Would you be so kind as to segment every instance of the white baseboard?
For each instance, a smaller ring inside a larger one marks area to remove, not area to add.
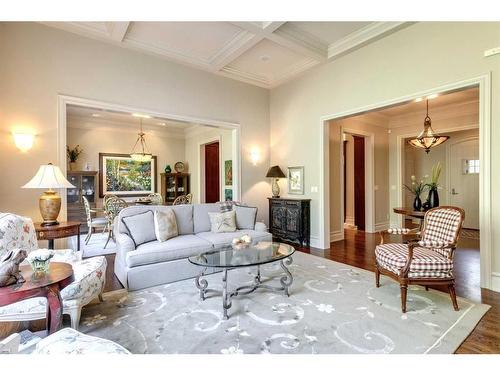
[[[491,277],[491,290],[498,292],[500,292],[500,273],[496,272],[492,272]]]
[[[344,239],[344,234],[343,230],[338,230],[340,231],[331,231],[330,234],[330,242],[334,242],[339,241]]]
[[[385,221],[385,222],[376,223],[375,226],[375,230],[376,232],[388,230],[390,226],[390,222],[389,221]]]

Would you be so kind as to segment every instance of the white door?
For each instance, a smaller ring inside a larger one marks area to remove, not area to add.
[[[465,212],[464,228],[479,229],[479,143],[477,138],[457,142],[457,143],[450,145],[450,176],[449,199],[450,205],[461,207]]]

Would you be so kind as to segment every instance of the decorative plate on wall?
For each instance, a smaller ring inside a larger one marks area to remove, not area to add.
[[[176,164],[175,162],[174,168],[176,172],[180,173],[184,172],[185,168],[185,166],[183,162],[177,162]]]

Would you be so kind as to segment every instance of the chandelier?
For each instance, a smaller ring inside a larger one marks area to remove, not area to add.
[[[152,160],[152,155],[149,151],[146,144],[145,138],[145,134],[142,128],[142,118],[140,118],[140,131],[131,153],[130,152],[130,157],[134,160],[140,162],[146,162]],[[137,147],[137,152],[136,150]]]
[[[433,131],[431,124],[431,119],[428,113],[428,99],[427,102],[427,111],[426,116],[424,120],[424,128],[422,132],[415,138],[409,139],[407,143],[415,147],[424,149],[426,153],[429,153],[431,148],[439,145],[443,143],[449,139],[449,136],[443,136],[438,134]]]

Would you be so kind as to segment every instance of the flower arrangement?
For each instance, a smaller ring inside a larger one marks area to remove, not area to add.
[[[439,186],[439,180],[442,168],[442,166],[440,162],[436,163],[438,164],[433,165],[432,169],[430,182],[426,184],[429,188],[430,189],[437,189]]]
[[[428,185],[425,181],[427,177],[428,176],[424,176],[418,183],[416,177],[417,176],[412,175],[411,178],[411,185],[404,184],[404,187],[413,194],[418,197],[425,191],[428,186]]]
[[[67,147],[67,156],[69,160],[70,163],[75,163],[78,159],[80,155],[83,151],[83,148],[82,150],[78,144],[77,146],[72,149],[68,146]]]
[[[54,256],[55,252],[54,250],[43,249],[39,249],[29,253],[27,258],[32,268],[35,273],[46,273],[49,269],[50,259]]]
[[[247,247],[252,243],[252,239],[248,234],[247,236],[246,234],[239,238],[235,238],[232,240],[232,244],[233,248],[240,249],[246,247]]]

